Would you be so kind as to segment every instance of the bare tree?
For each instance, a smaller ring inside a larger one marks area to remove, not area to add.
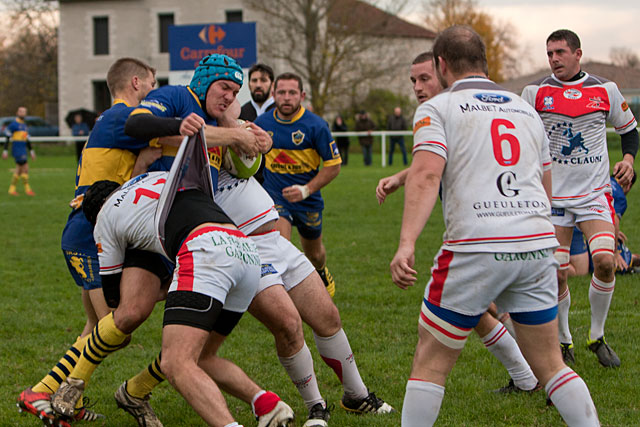
[[[612,47],[609,55],[613,64],[617,66],[624,67],[636,68],[640,64],[640,60],[639,56],[628,47]]]
[[[486,51],[490,77],[495,81],[499,82],[518,74],[518,46],[516,41],[517,33],[514,27],[509,23],[498,22],[488,14],[478,9],[476,0],[428,0],[425,6],[427,13],[425,21],[428,26],[440,31],[452,25],[469,25],[482,37],[486,45]]]
[[[357,0],[245,0],[246,5],[264,15],[270,26],[260,29],[259,50],[270,58],[282,61],[309,84],[308,92],[315,112],[321,115],[336,98],[352,94],[372,80],[384,81],[384,77],[395,73],[399,64],[406,62],[405,58],[382,46],[380,35],[398,18],[392,13],[371,14],[371,6]]]
[[[38,0],[0,0],[8,13],[6,25],[12,29],[11,33],[3,38],[0,48],[0,108],[1,114],[7,115],[13,114],[19,105],[28,106],[32,114],[45,115],[45,103],[57,103],[57,2]]]

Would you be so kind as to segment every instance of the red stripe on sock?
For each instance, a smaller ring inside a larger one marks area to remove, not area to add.
[[[573,371],[571,371],[563,375],[555,381],[548,393],[549,399],[555,391],[572,380],[573,380],[580,377]]]
[[[615,286],[609,287],[604,287],[597,284],[592,280],[591,282],[591,286],[595,289],[601,292],[610,293],[612,293],[614,290]]]
[[[485,341],[485,346],[488,347],[495,344],[507,331],[505,327],[503,325],[500,330],[491,338],[486,342]]]

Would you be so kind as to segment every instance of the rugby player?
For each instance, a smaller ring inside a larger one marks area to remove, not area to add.
[[[276,78],[273,91],[276,107],[272,113],[264,114],[257,118],[255,123],[270,133],[273,139],[273,147],[265,157],[264,181],[263,185],[276,204],[280,217],[275,226],[284,238],[290,240],[292,226],[296,226],[300,235],[301,244],[305,254],[317,270],[331,296],[335,295],[335,282],[326,265],[326,251],[322,241],[322,213],[324,205],[320,190],[331,182],[339,173],[341,161],[339,151],[326,122],[318,116],[304,108],[301,104],[305,97],[301,78],[293,73],[283,73]]]
[[[249,307],[249,312],[266,326],[274,335],[277,353],[280,361],[304,400],[310,414],[304,427],[327,427],[330,416],[330,411],[319,390],[311,353],[304,339],[302,320],[312,327],[317,347],[322,358],[336,373],[343,385],[344,393],[340,403],[347,412],[384,414],[393,411],[392,407],[368,390],[361,378],[347,336],[342,328],[338,310],[325,290],[321,279],[308,259],[288,240],[282,237],[274,227],[279,213],[275,210],[273,201],[255,179],[237,179],[221,168],[216,198],[218,204],[238,226],[257,246],[261,261],[262,273],[256,296]],[[220,359],[213,354],[200,359],[200,365],[217,383],[222,383]],[[251,403],[251,396],[233,384],[228,384],[225,391],[244,401]],[[146,375],[144,371],[137,375]]]
[[[406,180],[404,210],[399,246],[390,266],[394,283],[403,290],[416,283],[415,243],[429,217],[441,190],[446,230],[443,245],[436,257],[430,280],[425,291],[419,322],[418,342],[403,404],[402,423],[404,427],[430,426],[436,422],[444,394],[446,378],[453,367],[471,331],[493,301],[511,315],[520,348],[555,406],[569,426],[599,426],[597,412],[584,381],[563,362],[557,339],[556,261],[552,255],[557,243],[550,218],[551,163],[543,125],[532,108],[518,97],[502,89],[488,79],[485,46],[479,35],[468,26],[453,26],[441,32],[434,42],[434,62],[439,80],[448,90],[419,106],[414,117],[414,157]]]
[[[507,370],[511,378],[507,385],[495,391],[505,393],[524,391],[533,391],[539,388],[538,382],[512,336],[508,333],[506,327],[487,311],[482,316],[474,329],[487,349],[500,361]],[[411,65],[410,76],[414,92],[419,103],[425,102],[439,93],[443,89],[436,75],[433,64],[433,52],[424,52],[416,57]],[[379,203],[382,204],[388,195],[395,191],[405,183],[409,169],[405,169],[395,174],[381,179],[376,188],[376,195]]]
[[[306,427],[327,426],[330,414],[326,404],[319,391],[311,354],[304,340],[302,319],[312,327],[319,352],[323,358],[336,373],[343,384],[344,392],[340,405],[348,411],[355,413],[387,413],[394,409],[367,389],[360,376],[346,335],[342,328],[338,310],[325,290],[321,279],[308,259],[288,240],[284,238],[275,229],[275,223],[279,216],[272,199],[253,177],[247,180],[236,179],[222,169],[218,172],[220,180],[217,184],[216,201],[245,234],[249,236],[257,245],[262,265],[262,276],[257,294],[249,308],[249,312],[266,325],[275,337],[277,353],[282,364],[299,391],[309,410],[309,419],[304,423]],[[159,422],[145,398],[153,388],[148,386],[142,394],[131,400],[131,407],[138,405],[138,418],[144,413],[146,422]],[[200,364],[218,384],[226,383],[219,373],[227,371],[219,366],[221,358],[213,356],[200,359]],[[249,404],[252,397],[234,383],[223,386],[226,391]],[[154,371],[157,377],[161,376],[155,362],[135,377],[148,376],[148,371]],[[164,166],[170,167],[168,155]],[[133,380],[129,380],[120,387],[125,387]],[[159,384],[150,380],[146,384]],[[147,101],[142,105],[152,105]]]
[[[6,140],[2,154],[3,159],[8,159],[8,146],[11,142],[11,154],[14,159],[16,166],[9,188],[8,194],[12,196],[19,196],[16,186],[20,177],[23,181],[25,194],[29,196],[36,196],[29,184],[28,165],[28,154],[34,160],[37,158],[29,140],[28,128],[25,122],[27,111],[26,107],[21,106],[17,110],[15,120],[8,125],[5,130]]]
[[[100,249],[101,275],[119,277],[122,273],[126,251],[132,248],[153,252],[176,260],[176,269],[168,292],[164,318],[161,368],[171,383],[210,426],[238,427],[229,411],[217,385],[198,365],[198,359],[204,355],[214,356],[222,343],[238,322],[255,294],[260,275],[260,261],[255,244],[239,231],[224,212],[213,201],[213,192],[205,148],[197,138],[191,138],[187,144],[197,144],[190,159],[186,161],[184,146],[177,166],[170,172],[153,172],[139,176],[121,186],[111,181],[100,181],[88,189],[82,209],[90,221],[97,222],[94,234]],[[260,390],[242,370],[226,360],[224,378],[261,392],[256,404],[269,404],[268,413],[258,420],[261,426],[289,426],[294,420],[293,411],[273,393]]]
[[[621,136],[623,159],[614,165],[613,174],[622,187],[628,185],[633,175],[633,166],[638,147],[637,122],[615,83],[582,71],[580,65],[582,50],[578,36],[570,30],[556,30],[547,38],[546,49],[552,75],[532,83],[524,88],[522,97],[533,106],[543,120],[550,143],[553,180],[552,203],[552,219],[560,246],[554,253],[561,265],[558,271],[559,339],[565,361],[572,363],[575,359],[572,337],[569,326],[570,293],[567,282],[570,257],[569,247],[575,224],[583,232],[592,255],[594,269],[589,288],[589,299],[591,307],[591,324],[587,340],[588,348],[595,353],[601,365],[607,367],[620,367],[620,359],[604,338],[604,328],[615,286],[615,235],[611,191],[609,181],[609,161],[607,149],[606,122],[610,123]]]
[[[261,149],[266,150],[271,143],[268,135],[254,125],[248,125],[252,130],[241,128],[227,129],[214,126],[217,120],[224,121],[225,112],[235,99],[242,80],[241,68],[231,58],[221,55],[214,55],[203,58],[189,86],[165,86],[149,94],[147,101],[127,112],[125,131],[132,138],[148,141],[155,138],[194,134],[206,123],[204,131],[209,147],[210,162],[220,165],[220,149],[216,145],[235,144],[238,150],[254,155]],[[109,282],[102,284],[107,303],[116,310],[111,314],[102,318],[89,336],[76,365],[53,397],[52,406],[57,413],[67,416],[79,400],[91,375],[104,358],[119,348],[134,330],[148,318],[158,300],[163,299],[166,292],[166,286],[170,277],[163,262],[157,260],[157,254],[131,250],[125,259],[125,266],[121,279],[105,276]],[[155,162],[161,165],[174,157],[177,147],[167,144],[162,146],[162,157]],[[144,396],[145,380],[129,383],[126,392]],[[116,392],[116,400],[125,410],[129,407],[126,394]],[[161,95],[168,92],[171,104],[161,105]],[[160,111],[167,117],[160,117],[152,115],[150,108]],[[217,169],[211,167],[215,171],[214,186],[217,179]]]
[[[106,179],[121,183],[146,170],[149,164],[160,154],[157,150],[148,148],[148,141],[129,137],[124,134],[124,124],[130,112],[155,86],[155,69],[135,58],[119,58],[110,68],[107,74],[107,84],[114,99],[114,105],[99,117],[86,145],[77,169],[75,197],[71,204],[72,209],[62,235],[61,246],[70,272],[76,284],[82,288],[82,299],[87,319],[83,331],[73,345],[44,378],[34,386],[23,391],[18,398],[18,407],[37,416],[65,426],[69,419],[95,420],[97,415],[93,412],[83,409],[80,401],[75,413],[58,420],[52,409],[50,402],[51,396],[74,368],[89,337],[98,320],[107,315],[109,310],[104,298],[99,272],[98,254],[93,237],[93,227],[86,219],[80,207],[85,192],[90,185],[99,180]],[[141,270],[140,275],[154,275],[155,269],[149,271]],[[133,257],[132,263],[137,262]]]

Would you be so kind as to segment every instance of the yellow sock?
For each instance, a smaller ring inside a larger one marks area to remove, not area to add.
[[[24,173],[19,176],[22,178],[25,190],[25,192],[31,192],[32,190],[29,184],[29,175],[25,173]]]
[[[78,337],[76,341],[65,354],[44,378],[31,389],[35,392],[43,392],[51,394],[56,392],[60,385],[66,378],[76,365],[85,344],[89,337],[89,334],[84,337]]]
[[[114,323],[113,314],[112,312],[100,320],[90,335],[79,359],[70,377],[82,379],[87,384],[92,374],[99,364],[110,354],[119,349],[122,343],[126,340],[129,335],[119,330]]]
[[[8,192],[11,193],[15,193],[16,191],[16,185],[19,179],[19,177],[18,175],[14,173],[11,180],[10,185]]]
[[[156,386],[166,379],[160,368],[161,352],[150,365],[135,376],[127,381],[127,391],[130,395],[141,399],[148,395]]]

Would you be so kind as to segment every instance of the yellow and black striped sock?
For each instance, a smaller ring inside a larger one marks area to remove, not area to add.
[[[166,379],[166,378],[160,369],[161,353],[159,353],[155,360],[145,369],[132,378],[127,381],[127,391],[130,395],[141,399],[148,395],[156,386]]]
[[[110,354],[119,349],[129,335],[119,330],[116,326],[113,317],[113,313],[111,313],[101,319],[92,331],[79,359],[70,377],[82,379],[87,384],[92,374],[99,364]]]
[[[76,365],[85,344],[89,337],[89,334],[84,337],[78,337],[76,341],[65,354],[44,378],[31,389],[35,392],[42,392],[51,394],[56,392],[60,385],[66,378]]]

